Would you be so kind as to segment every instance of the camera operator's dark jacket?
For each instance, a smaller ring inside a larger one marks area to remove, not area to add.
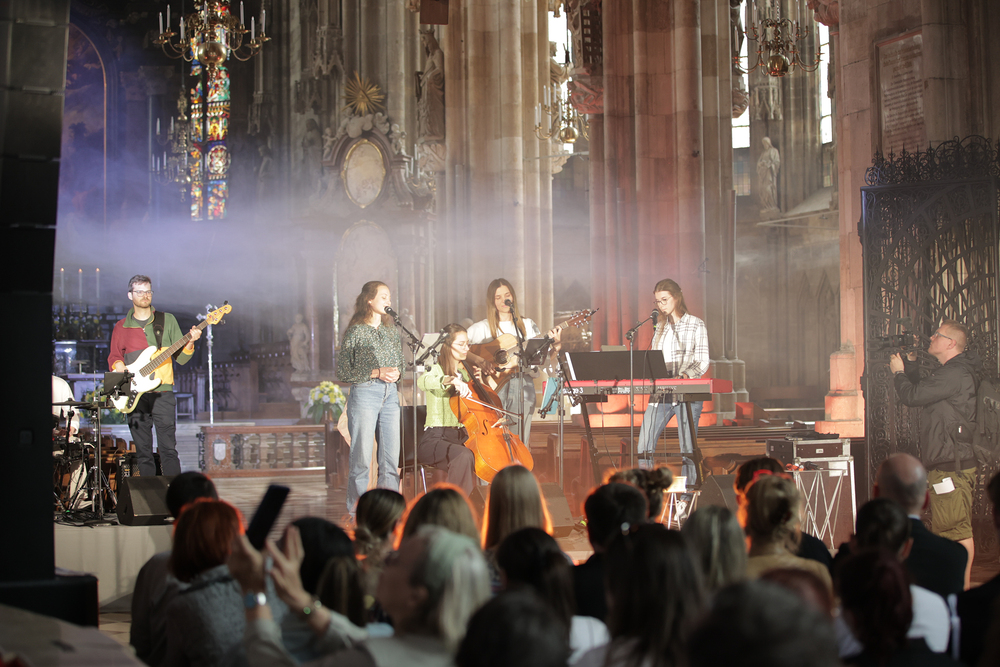
[[[923,408],[920,419],[920,445],[922,462],[927,469],[954,471],[956,466],[965,469],[977,467],[971,444],[972,426],[975,419],[979,372],[982,365],[977,355],[970,350],[959,354],[924,377],[920,377],[919,363],[904,358],[905,372],[895,374],[894,383],[900,402],[907,406]],[[960,434],[959,427],[968,437]]]

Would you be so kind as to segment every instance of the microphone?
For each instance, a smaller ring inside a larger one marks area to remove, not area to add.
[[[656,307],[652,310],[651,317],[654,328],[656,327],[658,322],[659,311]]]
[[[385,313],[392,317],[393,319],[398,320],[398,316],[396,312],[389,306],[386,306],[384,309]]]
[[[504,301],[504,305],[509,306],[507,307],[513,308],[513,303],[511,299],[507,299]]]

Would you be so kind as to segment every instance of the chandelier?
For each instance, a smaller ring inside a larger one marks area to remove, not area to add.
[[[779,0],[772,0],[771,6],[764,0],[762,16],[758,16],[758,9],[755,0],[748,0],[747,24],[744,34],[748,40],[755,42],[757,46],[755,59],[752,55],[747,60],[754,60],[753,65],[744,69],[740,61],[740,53],[733,55],[735,68],[742,73],[749,73],[759,69],[768,75],[774,77],[782,77],[795,67],[807,72],[815,72],[820,62],[820,54],[818,50],[814,59],[808,63],[803,60],[799,52],[799,44],[813,32],[810,28],[803,29],[800,19],[801,9],[801,0],[793,0],[795,7],[795,20],[780,17]]]
[[[535,133],[538,138],[547,140],[555,137],[558,142],[574,144],[581,135],[589,141],[589,122],[564,98],[562,90],[557,90],[554,95],[552,86],[546,85],[544,89],[544,101],[537,103],[535,110]],[[542,124],[543,116],[546,120],[546,125]]]
[[[260,18],[260,31],[258,35],[255,18],[251,17],[250,30],[245,27],[243,2],[240,3],[240,16],[238,21],[230,12],[228,0],[202,0],[201,5],[195,4],[196,11],[180,18],[179,33],[172,30],[170,5],[167,6],[165,31],[162,11],[159,16],[159,36],[153,41],[161,46],[167,57],[182,58],[187,61],[197,60],[211,71],[231,56],[241,61],[248,60],[259,52],[264,43],[270,39],[265,35],[266,11],[262,8]],[[249,33],[249,40],[244,44],[244,39]],[[178,42],[174,41],[173,37],[179,37]]]

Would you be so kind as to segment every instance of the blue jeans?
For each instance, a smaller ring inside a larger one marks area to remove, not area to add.
[[[668,403],[649,403],[642,422],[638,442],[638,450],[639,458],[651,458],[656,449],[657,442],[664,429],[673,416],[677,414],[679,443],[681,453],[689,454],[693,452],[693,446],[687,421],[687,415],[683,403],[675,405]],[[697,468],[689,457],[683,457],[682,474],[687,477],[686,484],[692,485],[697,483]],[[703,408],[703,402],[698,401],[691,403],[695,434],[697,433],[697,424]]]
[[[507,383],[496,392],[505,410],[519,415],[522,409],[524,416],[523,435],[521,429],[521,419],[516,416],[510,416],[511,424],[509,428],[511,432],[519,436],[525,446],[529,447],[532,418],[536,402],[536,393],[533,378],[521,373],[517,373],[511,377]]]
[[[348,512],[354,513],[356,504],[361,495],[368,490],[369,472],[374,442],[378,442],[378,471],[377,487],[398,491],[400,487],[399,465],[400,443],[400,409],[396,384],[374,379],[367,382],[352,385],[346,407],[348,424],[351,440],[347,502]]]

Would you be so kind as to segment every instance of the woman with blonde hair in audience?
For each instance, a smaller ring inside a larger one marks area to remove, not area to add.
[[[680,530],[687,544],[694,554],[703,574],[706,588],[713,592],[723,587],[746,579],[747,558],[746,545],[744,534],[734,514],[726,507],[708,505],[698,508],[688,518]]]
[[[339,614],[316,604],[303,590],[297,575],[297,562],[301,557],[301,542],[294,527],[289,532],[285,554],[269,542],[266,549],[273,559],[271,570],[265,570],[263,557],[244,537],[236,542],[230,567],[251,603],[246,604],[247,629],[244,642],[252,667],[291,667],[298,664],[283,646],[276,626],[271,617],[270,601],[261,595],[268,579],[273,580],[279,596],[294,610],[299,610],[330,651],[324,657],[309,664],[331,667],[394,667],[398,665],[418,665],[422,667],[451,667],[471,616],[489,597],[488,572],[476,541],[438,526],[427,525],[402,540],[399,549],[388,556],[378,585],[377,598],[393,622],[395,633],[390,637],[372,637]]]
[[[747,517],[746,530],[750,543],[747,573],[749,578],[756,578],[768,570],[780,568],[795,568],[807,570],[816,574],[831,591],[832,583],[828,569],[816,561],[796,556],[800,539],[800,516],[802,501],[801,496],[793,481],[783,474],[758,474],[746,492],[747,503],[746,510]]]
[[[490,567],[492,587],[495,593],[501,588],[500,574],[496,561],[496,551],[500,543],[511,533],[526,527],[538,527],[551,535],[552,529],[551,521],[543,495],[533,473],[523,466],[515,464],[501,469],[493,479],[486,507],[485,517],[482,530],[484,555]]]
[[[428,525],[437,525],[478,541],[479,533],[471,504],[465,495],[456,486],[444,483],[434,485],[428,492],[411,503],[403,519],[401,539],[414,535],[421,526]]]

